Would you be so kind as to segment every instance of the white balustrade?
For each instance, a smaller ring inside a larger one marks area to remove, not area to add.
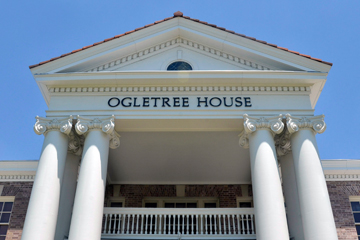
[[[102,227],[102,237],[130,238],[147,237],[154,238],[185,237],[203,237],[210,235],[215,237],[245,239],[255,239],[255,220],[253,208],[195,208],[189,209],[149,208],[104,208],[103,222]]]

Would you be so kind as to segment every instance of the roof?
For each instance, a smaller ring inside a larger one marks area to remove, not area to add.
[[[144,26],[124,33],[104,40],[84,47],[62,55],[40,63],[29,66],[30,69],[37,67],[56,60],[78,52],[98,45],[124,36],[151,26],[179,17],[183,18],[196,22],[212,27],[222,30],[226,32],[258,42],[278,49],[310,59],[319,62],[332,66],[333,64],[329,62],[327,62],[317,58],[314,58],[308,55],[302,54],[298,52],[290,50],[286,48],[280,47],[274,44],[268,43],[266,41],[258,40],[258,39],[241,34],[235,32],[216,25],[212,24],[185,16],[184,16],[182,12],[178,11],[173,14],[173,17],[166,18]]]

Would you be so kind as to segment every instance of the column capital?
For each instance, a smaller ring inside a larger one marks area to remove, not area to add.
[[[108,135],[109,135],[110,139],[110,148],[114,149],[120,146],[120,136],[115,130],[115,122],[114,124],[115,117],[113,116],[106,118],[99,119],[99,118],[90,119],[77,116],[77,122],[75,126],[76,133],[80,135],[86,134],[88,131],[93,130],[98,130],[102,131]]]
[[[301,129],[310,129],[315,133],[319,133],[319,134],[323,133],[326,129],[326,125],[324,119],[324,115],[322,115],[311,117],[294,117],[289,114],[286,114],[286,119],[287,129],[290,134],[294,133],[300,130]]]
[[[246,114],[243,115],[244,119],[244,131],[239,135],[240,139],[239,140],[239,144],[240,146],[245,148],[249,148],[249,141],[248,139],[249,135],[257,130],[261,129],[265,129],[270,131],[273,135],[278,134],[279,134],[283,131],[284,127],[284,123],[282,121],[282,113],[278,116],[272,117],[251,117]]]
[[[68,135],[70,134],[72,127],[72,123],[73,117],[69,115],[69,118],[64,118],[58,119],[56,118],[52,119],[44,118],[37,116],[36,117],[36,122],[34,126],[34,130],[36,134],[41,135],[41,134],[45,134],[49,131],[56,130]]]

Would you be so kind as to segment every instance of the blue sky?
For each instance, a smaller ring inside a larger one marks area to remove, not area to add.
[[[327,131],[317,137],[321,159],[360,159],[360,129],[358,121],[360,121],[360,79],[359,75],[360,37],[360,1],[262,1],[234,1],[230,0],[216,1],[205,0],[157,1],[134,0],[128,1],[65,1],[0,1],[0,64],[1,68],[0,107],[2,115],[0,146],[0,160],[33,160],[39,158],[44,136],[38,136],[32,131],[36,115],[45,116],[46,104],[27,66],[29,66],[122,33],[171,16],[180,9],[186,16],[198,19],[305,54],[334,63],[328,76],[328,80],[316,106],[316,114],[326,114]]]

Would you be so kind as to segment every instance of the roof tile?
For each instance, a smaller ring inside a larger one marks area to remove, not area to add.
[[[332,66],[333,64],[329,62],[323,61],[322,60],[317,58],[313,58],[309,55],[301,54],[298,52],[293,51],[289,50],[286,48],[280,47],[274,44],[267,43],[266,41],[258,40],[255,38],[249,37],[245,35],[237,33],[233,31],[220,27],[218,27],[214,24],[210,24],[204,21],[201,21],[197,19],[193,19],[187,16],[184,16],[182,12],[178,11],[173,14],[173,17],[166,18],[155,22],[125,33],[116,36],[111,38],[106,39],[103,41],[95,43],[92,45],[86,46],[80,49],[75,50],[69,53],[64,54],[58,57],[53,58],[49,60],[36,64],[29,66],[30,69],[47,63],[69,55],[89,48],[100,44],[132,33],[154,25],[171,19],[176,17],[180,17],[191,20],[192,21],[201,23],[211,27],[214,27],[221,30],[255,41],[260,43],[286,51],[290,53],[296,54],[303,57],[309,58],[316,61]]]

